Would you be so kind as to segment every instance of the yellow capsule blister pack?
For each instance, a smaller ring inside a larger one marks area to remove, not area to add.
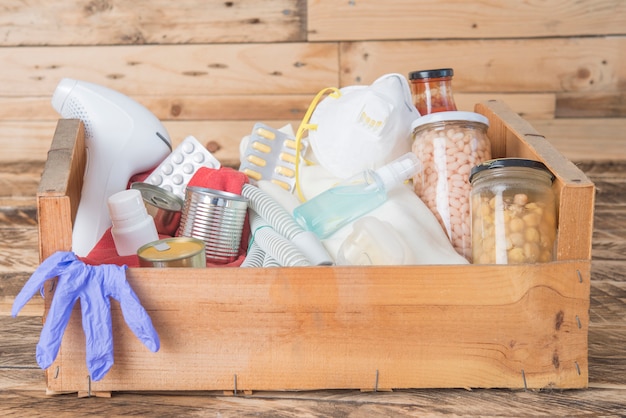
[[[298,157],[295,137],[258,121],[254,126],[243,154],[239,171],[244,172],[251,180],[268,180],[280,186],[286,190],[292,192],[296,181],[296,175],[295,164]]]

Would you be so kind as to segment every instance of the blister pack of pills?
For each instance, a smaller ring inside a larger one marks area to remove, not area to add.
[[[221,166],[220,162],[193,136],[187,136],[157,168],[151,172],[145,182],[162,188],[173,193],[184,200],[186,186],[198,169],[202,167],[217,169]]]
[[[291,192],[295,185],[296,177],[295,164],[298,157],[296,150],[296,142],[293,135],[271,127],[258,121],[254,126],[243,153],[239,170],[244,173],[252,180],[268,180]]]

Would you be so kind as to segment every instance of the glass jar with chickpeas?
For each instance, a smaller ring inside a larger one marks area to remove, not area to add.
[[[412,123],[413,137],[412,151],[419,157],[424,169],[413,178],[414,191],[435,216],[444,230],[455,250],[471,262],[470,182],[469,178],[472,167],[491,158],[491,146],[487,134],[489,120],[479,113],[460,111],[444,111],[419,117]]]
[[[471,187],[472,247],[473,264],[515,264],[548,262],[553,261],[557,227],[557,218],[554,192],[552,190],[553,175],[544,164],[538,161],[518,158],[501,158],[487,161],[473,168],[470,177]]]

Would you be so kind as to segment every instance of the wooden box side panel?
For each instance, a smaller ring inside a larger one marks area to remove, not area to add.
[[[129,279],[160,335],[161,349],[156,353],[149,352],[126,327],[118,307],[114,303],[115,365],[102,381],[91,382],[91,391],[140,390],[297,390],[327,388],[350,388],[373,389],[454,387],[578,388],[587,386],[587,336],[589,296],[589,262],[568,262],[521,266],[436,266],[384,268],[335,268],[249,269],[244,276],[235,269],[189,269],[181,276],[173,269],[129,269]],[[48,384],[53,391],[84,391],[89,390],[79,312],[77,308],[64,338],[62,355],[52,366]]]
[[[59,119],[37,193],[38,222],[39,234],[39,254],[41,262],[56,251],[67,251],[71,249],[72,226],[80,198],[86,161],[84,135],[84,126],[78,119]]]
[[[492,154],[494,158],[511,157],[529,158],[543,162],[556,177],[553,187],[558,204],[558,227],[556,260],[590,260],[591,256],[595,194],[595,186],[583,172],[561,154],[540,134],[527,122],[503,103],[498,101],[488,101],[476,105],[476,111],[486,116],[490,121],[488,135],[492,140]]]

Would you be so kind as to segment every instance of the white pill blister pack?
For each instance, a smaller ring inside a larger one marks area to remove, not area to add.
[[[280,186],[288,191],[293,191],[296,179],[295,164],[297,156],[296,149],[296,142],[293,135],[273,128],[258,121],[254,126],[245,146],[243,153],[239,170],[243,172],[252,180],[268,180]]]
[[[185,190],[188,183],[199,168],[204,167],[219,169],[221,165],[219,161],[193,136],[187,136],[170,154],[160,165],[151,172],[145,182],[162,188],[176,195],[185,200]]]

